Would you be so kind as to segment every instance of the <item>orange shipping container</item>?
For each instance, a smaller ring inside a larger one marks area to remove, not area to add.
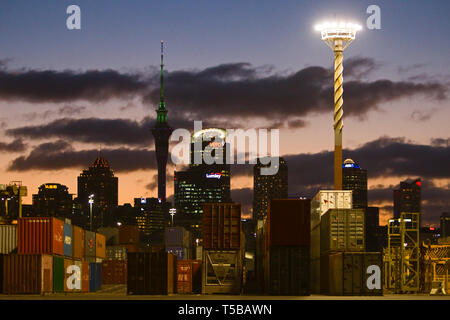
[[[12,254],[3,256],[3,294],[34,294],[51,293],[53,290],[53,258],[49,255],[33,255]]]
[[[204,203],[203,206],[202,225],[203,243],[203,249],[209,249],[240,250],[241,246],[241,205],[238,203]]]
[[[201,260],[177,260],[177,293],[201,293]]]
[[[127,262],[123,260],[106,260],[102,262],[102,284],[126,284],[127,274]]]
[[[74,225],[73,228],[73,258],[76,259],[80,259],[84,258],[85,248],[85,231],[80,227]]]
[[[137,226],[129,225],[119,226],[119,243],[120,245],[125,244],[138,244],[139,242],[139,230]]]
[[[98,258],[105,259],[106,257],[106,239],[104,235],[97,233],[96,234],[96,239],[95,243],[96,247],[96,257]]]
[[[64,221],[54,218],[19,218],[18,239],[18,254],[50,254],[63,255]]]
[[[90,290],[90,263],[88,262],[82,262],[82,266],[81,283],[81,292],[89,292]]]

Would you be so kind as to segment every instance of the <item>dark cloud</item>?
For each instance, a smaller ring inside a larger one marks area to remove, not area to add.
[[[373,58],[356,56],[357,57],[352,57],[348,58],[345,62],[344,71],[346,79],[349,77],[357,80],[365,78],[380,67],[380,63],[377,63]]]
[[[416,110],[412,112],[410,117],[412,120],[420,122],[429,120],[435,114],[436,110],[434,109],[430,110],[426,110],[422,111],[420,110]]]
[[[242,215],[247,217],[251,217],[253,205],[253,189],[251,188],[241,188],[237,189],[232,189],[231,192],[231,197],[233,202],[236,202],[241,204],[241,213]]]
[[[151,129],[155,121],[149,118],[145,118],[141,121],[136,121],[124,119],[105,119],[93,118],[79,119],[61,118],[46,124],[34,126],[28,126],[11,129],[6,130],[6,134],[15,137],[21,137],[29,139],[36,139],[59,138],[71,141],[90,143],[98,143],[108,145],[152,146],[153,142],[153,137],[151,133]]]
[[[44,170],[49,171],[67,169],[81,169],[86,168],[91,165],[98,155],[98,150],[84,150],[78,151],[74,150],[68,142],[60,140],[55,142],[44,143],[36,147],[26,156],[21,156],[13,160],[7,170],[14,171]],[[119,148],[117,149],[102,149],[101,153],[108,161],[113,170],[117,172],[127,172],[139,170],[156,169],[156,161],[154,151],[145,149],[137,149]]]
[[[24,143],[22,139],[16,139],[13,141],[8,143],[6,142],[0,142],[0,151],[5,152],[21,152],[25,151],[27,147],[25,143]]]
[[[15,100],[36,103],[51,102],[55,103],[82,100],[94,102],[104,101],[113,98],[125,98],[136,95],[147,87],[147,83],[140,75],[134,74],[125,74],[112,70],[91,70],[83,72],[46,70],[42,71],[23,69],[25,70],[11,71],[0,67],[0,98],[6,100]]]
[[[146,184],[145,188],[150,191],[154,191],[158,186],[158,174],[154,174],[151,179],[151,182],[147,184]],[[174,176],[174,175],[169,172],[167,172],[166,177],[166,181],[170,183],[173,182]]]

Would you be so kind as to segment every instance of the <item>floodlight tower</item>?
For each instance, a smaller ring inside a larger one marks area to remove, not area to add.
[[[343,52],[355,38],[356,32],[362,29],[360,25],[352,23],[340,22],[326,22],[315,27],[316,30],[321,32],[321,38],[334,52],[334,128],[335,140],[334,163],[334,186],[335,190],[342,190],[342,139],[343,117]]]

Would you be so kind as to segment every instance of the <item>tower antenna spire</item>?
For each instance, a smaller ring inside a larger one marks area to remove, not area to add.
[[[164,60],[164,42],[165,41],[161,40],[161,61],[160,84],[160,107],[165,108],[164,101]]]

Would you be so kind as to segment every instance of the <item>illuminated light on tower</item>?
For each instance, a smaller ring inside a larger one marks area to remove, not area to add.
[[[342,190],[342,139],[343,117],[343,52],[355,38],[356,32],[362,29],[360,25],[352,23],[340,22],[326,22],[315,26],[315,29],[321,32],[321,39],[334,51],[334,127],[335,141],[334,164],[334,184],[335,190]]]

